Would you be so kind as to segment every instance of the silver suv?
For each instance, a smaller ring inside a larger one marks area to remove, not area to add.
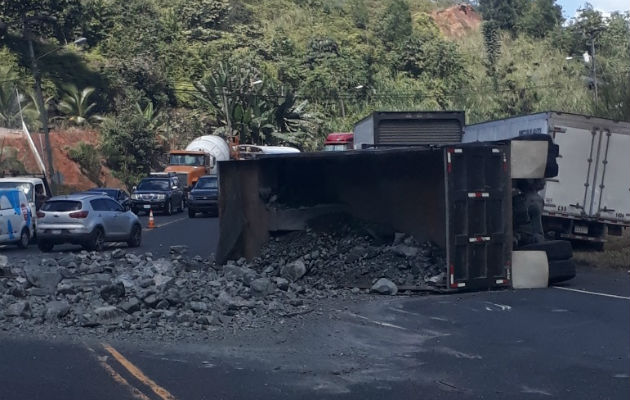
[[[65,196],[58,196],[47,200],[37,213],[38,218],[37,233],[39,250],[46,252],[51,251],[54,245],[66,243],[78,244],[89,250],[102,250],[105,242],[127,242],[130,247],[137,247],[141,245],[142,228],[138,217],[130,211],[126,211],[119,203],[105,195],[83,194],[76,194]]]

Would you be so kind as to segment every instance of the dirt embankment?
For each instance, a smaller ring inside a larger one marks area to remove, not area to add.
[[[480,14],[475,11],[471,5],[467,4],[461,4],[444,9],[433,11],[431,16],[444,35],[450,38],[461,38],[479,29],[482,22],[482,18]]]
[[[122,187],[121,182],[112,176],[112,172],[104,164],[104,160],[101,160],[100,183],[90,180],[79,164],[69,157],[69,151],[80,143],[84,143],[98,146],[100,138],[98,132],[78,129],[69,129],[50,132],[51,146],[53,150],[53,158],[55,170],[61,175],[61,182],[66,191],[77,191],[84,190],[100,185],[114,187]],[[0,173],[10,175],[14,169],[13,173],[23,173],[40,174],[36,158],[30,148],[21,130],[12,130],[0,129],[0,164],[3,169]],[[44,164],[48,166],[45,149],[45,140],[43,134],[31,133],[33,141],[43,159]]]

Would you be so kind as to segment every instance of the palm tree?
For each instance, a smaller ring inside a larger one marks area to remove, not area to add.
[[[90,103],[89,99],[94,92],[94,87],[87,87],[79,91],[75,84],[63,85],[65,93],[62,98],[57,107],[60,112],[66,116],[64,118],[77,125],[83,125],[91,121],[99,121],[103,119],[97,115],[90,115],[93,109],[97,105],[94,102]]]

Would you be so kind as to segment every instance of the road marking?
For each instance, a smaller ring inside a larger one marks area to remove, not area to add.
[[[157,395],[164,400],[177,400],[172,394],[145,375],[142,371],[128,360],[114,348],[107,344],[103,344],[104,349],[108,352],[130,373],[141,382],[149,387]]]
[[[596,295],[606,297],[619,299],[630,300],[630,297],[615,295],[605,293],[595,292],[590,291],[571,288],[554,286],[554,288],[562,290],[577,292],[587,294]]]
[[[511,310],[512,307],[507,305],[498,304],[486,301],[486,303],[487,303],[497,308],[501,311],[507,311]],[[495,310],[488,306],[487,306],[484,308],[488,311],[495,311]]]
[[[407,328],[400,326],[384,322],[376,321],[361,315],[356,314],[351,312],[347,312],[349,315],[368,321],[377,325],[403,330],[407,330]]]
[[[171,221],[167,222],[163,224],[156,224],[156,228],[152,229],[145,228],[142,230],[146,231],[150,231],[155,229],[158,228],[170,225],[184,220],[188,218],[185,217],[184,217]]]
[[[97,355],[95,351],[89,346],[85,345],[89,351],[93,353],[97,359],[99,363],[112,378],[115,382],[129,389],[133,397],[140,400],[152,400],[137,388],[129,383],[126,379],[116,372],[106,361],[107,357],[106,356],[102,357]]]

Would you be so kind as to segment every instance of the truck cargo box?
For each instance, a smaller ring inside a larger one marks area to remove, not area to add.
[[[354,127],[354,149],[358,149],[374,147],[401,146],[436,145],[461,142],[465,121],[465,113],[461,111],[435,112],[375,112],[358,122]]]
[[[305,228],[303,222],[311,217],[335,210],[343,210],[355,218],[381,225],[386,225],[395,231],[413,235],[418,242],[431,241],[445,251],[446,259],[445,270],[449,289],[484,289],[510,285],[510,265],[512,245],[511,189],[509,145],[460,145],[428,149],[416,148],[359,151],[310,153],[272,156],[254,160],[220,162],[220,233],[217,261],[221,263],[241,257],[252,258],[256,256],[273,231],[287,231]]]
[[[603,241],[607,231],[621,233],[621,227],[630,225],[630,122],[623,122],[560,112],[546,112],[494,121],[467,126],[463,138],[463,142],[485,142],[508,139],[533,134],[543,134],[550,135],[559,147],[558,176],[547,180],[545,189],[541,192],[544,202],[545,229],[550,232],[555,232],[562,238]]]

